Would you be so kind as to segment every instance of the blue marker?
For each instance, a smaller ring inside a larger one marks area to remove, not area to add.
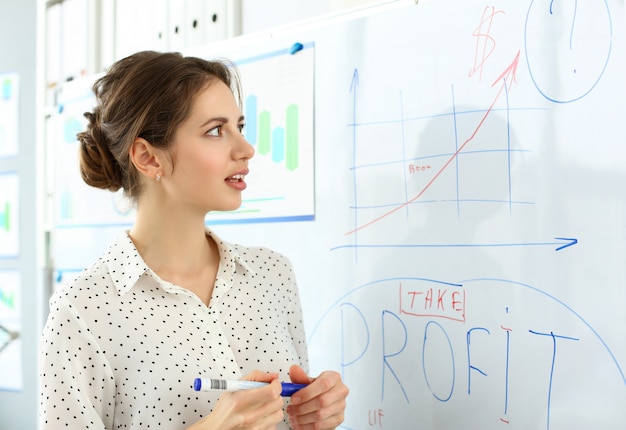
[[[195,391],[235,391],[259,388],[268,385],[268,383],[262,382],[239,380],[227,380],[203,378],[195,378],[193,387]],[[299,390],[307,386],[306,384],[298,384],[281,382],[282,387],[281,396],[286,397],[290,396]]]
[[[303,49],[303,44],[301,43],[297,42],[293,44],[289,51],[292,55]]]

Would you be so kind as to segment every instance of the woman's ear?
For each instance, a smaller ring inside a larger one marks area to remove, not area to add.
[[[163,167],[160,158],[160,152],[146,140],[138,136],[133,143],[130,149],[130,158],[132,163],[139,172],[151,179],[155,179],[158,175],[162,174],[162,169]]]

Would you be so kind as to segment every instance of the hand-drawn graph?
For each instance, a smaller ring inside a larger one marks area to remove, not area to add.
[[[516,137],[516,116],[525,120],[533,114],[541,121],[535,111],[543,111],[541,107],[517,109],[509,105],[508,93],[515,81],[520,53],[516,52],[509,64],[486,91],[490,96],[483,106],[456,103],[466,89],[451,85],[448,93],[450,108],[434,114],[409,113],[402,96],[406,95],[403,90],[398,94],[396,105],[402,117],[379,120],[363,120],[356,118],[348,125],[355,128],[353,142],[354,164],[350,171],[354,185],[354,200],[350,207],[354,211],[353,228],[345,231],[345,238],[352,242],[336,248],[351,247],[385,246],[379,238],[386,222],[405,222],[407,227],[424,222],[425,214],[439,213],[452,218],[473,222],[491,212],[503,209],[510,213],[535,205],[535,200],[526,187],[515,186],[528,172],[520,169],[523,158],[534,151],[532,145],[524,146]],[[400,243],[410,247],[409,235],[401,238],[389,238],[387,243],[392,246]],[[412,244],[416,246],[467,246],[468,243],[443,242],[431,244]],[[380,158],[379,141],[371,136],[385,136],[386,158]],[[359,92],[359,72],[355,69],[351,92]],[[560,243],[551,238],[537,243],[543,245]],[[560,238],[564,245],[570,240],[575,244],[575,238]],[[372,153],[378,153],[376,159],[371,158]],[[494,241],[493,246],[505,245]]]
[[[433,90],[418,81],[392,95],[370,94],[360,88],[372,86],[358,69],[354,69],[350,90],[353,116],[347,126],[352,128],[353,165],[350,170],[350,179],[353,183],[352,228],[346,229],[344,241],[331,249],[396,246],[415,247],[490,246],[552,246],[560,250],[577,243],[577,238],[557,231],[526,242],[501,237],[485,237],[482,243],[472,243],[459,237],[436,243],[411,242],[411,237],[404,232],[401,237],[391,238],[384,226],[389,223],[404,222],[407,226],[423,224],[427,215],[454,217],[469,225],[494,212],[504,209],[510,213],[531,215],[537,199],[526,184],[537,167],[527,161],[543,149],[536,144],[542,138],[536,134],[546,125],[546,113],[550,108],[524,89],[518,90],[518,75],[533,77],[533,70],[525,55],[539,55],[514,45],[507,54],[496,51],[497,38],[489,33],[495,20],[505,15],[505,10],[490,6],[484,8],[481,19],[471,36],[476,39],[474,61],[467,76],[452,75],[448,89],[442,86]],[[602,56],[601,66],[592,74],[594,80],[585,84],[578,79],[576,88],[585,88],[583,93],[577,93],[576,99],[583,97],[597,84],[607,63],[611,44],[610,18],[606,13],[606,5],[594,9],[608,29],[598,31],[598,38],[579,52],[584,52],[596,44],[600,49],[592,48]],[[431,100],[437,92],[437,101],[448,99],[448,106],[434,113],[421,100]],[[385,112],[368,107],[368,118],[359,113],[362,105],[371,105],[377,98],[384,101]],[[534,17],[526,25],[526,38],[536,28],[543,28]],[[530,121],[536,125],[536,131],[530,130],[524,125]],[[528,15],[540,7],[533,2]],[[381,158],[380,142],[384,142],[385,152]],[[496,65],[494,52],[498,53],[501,62]],[[579,24],[581,34],[589,29]],[[537,67],[538,72],[546,73],[545,68]],[[520,65],[529,67],[520,72]]]

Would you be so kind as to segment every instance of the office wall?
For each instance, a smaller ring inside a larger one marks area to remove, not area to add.
[[[18,270],[20,275],[20,288],[13,303],[19,303],[18,313],[21,317],[19,335],[12,347],[20,346],[17,352],[22,357],[19,362],[12,361],[11,367],[22,367],[2,369],[2,376],[21,371],[20,390],[0,390],[0,429],[36,429],[37,387],[37,342],[41,325],[41,288],[37,233],[40,223],[38,219],[37,184],[40,170],[37,158],[37,133],[38,115],[36,107],[38,82],[37,73],[37,0],[0,0],[0,73],[13,72],[19,74],[19,87],[18,134],[19,140],[18,155],[0,158],[0,173],[17,172],[19,183],[19,197],[18,204],[20,232],[19,253],[16,257],[0,258],[0,270],[9,271]],[[0,199],[7,190],[0,189]],[[0,312],[6,312],[5,308],[0,308]],[[9,352],[7,347],[3,353]]]
[[[329,0],[319,0],[315,1],[297,0],[288,1],[280,0],[268,0],[260,2],[257,0],[242,0],[242,34],[252,33],[269,29],[274,27],[281,26],[297,21],[314,18],[332,11],[332,6]]]

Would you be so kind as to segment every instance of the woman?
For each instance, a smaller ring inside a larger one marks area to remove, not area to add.
[[[100,259],[52,297],[49,316],[42,338],[40,428],[79,428],[262,429],[277,428],[332,429],[342,423],[348,390],[337,373],[329,370],[312,379],[306,375],[308,363],[299,296],[290,260],[265,248],[251,248],[225,242],[204,225],[207,212],[238,209],[253,148],[244,138],[239,81],[233,65],[169,53],[141,52],[117,62],[94,86],[98,106],[86,115],[90,124],[78,137],[81,144],[81,175],[88,185],[113,191],[121,189],[136,203],[136,220],[131,229],[116,240]],[[193,391],[194,378],[245,379],[269,383],[261,388],[229,393]],[[281,396],[281,381],[309,384],[286,401]]]

